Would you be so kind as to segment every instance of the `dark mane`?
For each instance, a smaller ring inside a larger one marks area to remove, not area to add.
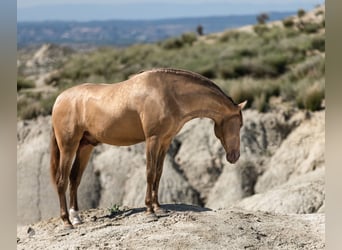
[[[197,73],[186,70],[181,69],[169,68],[155,68],[157,69],[153,69],[144,71],[140,71],[137,75],[145,72],[160,72],[167,73],[176,74],[188,77],[197,80],[196,82],[214,90],[219,92],[221,94],[227,98],[236,106],[237,104],[233,101],[231,97],[229,97],[226,93],[222,91],[222,89],[217,86],[214,82],[207,78]]]

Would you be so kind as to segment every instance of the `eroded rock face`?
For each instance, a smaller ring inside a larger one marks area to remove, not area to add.
[[[214,135],[213,122],[208,119],[196,119],[187,123],[173,141],[164,163],[164,169],[160,185],[159,198],[161,203],[179,203],[194,204],[214,208],[225,208],[239,204],[247,209],[259,208],[267,211],[309,213],[324,209],[324,183],[322,179],[324,175],[324,111],[313,113],[309,116],[304,112],[278,112],[263,114],[247,109],[244,113],[244,126],[241,132],[241,157],[237,164],[233,165],[225,161],[225,153],[219,141]],[[99,207],[108,208],[115,204],[137,207],[144,206],[146,187],[146,170],[145,144],[141,143],[130,147],[117,147],[106,145],[100,145],[95,148],[81,182],[78,194],[80,209]],[[58,196],[50,180],[49,167],[50,117],[41,117],[35,120],[18,122],[17,187],[18,192],[17,215],[19,224],[31,223],[45,218],[59,216]],[[307,177],[306,175],[321,169],[319,178]],[[295,183],[296,178],[302,178],[304,187]],[[315,193],[307,192],[305,187],[318,191]],[[317,204],[307,203],[311,199],[317,200]],[[297,200],[301,207],[285,204],[296,204]],[[273,206],[266,207],[270,200]],[[278,195],[281,199],[275,200]]]
[[[269,190],[264,193],[256,194],[241,201],[235,206],[252,211],[261,211],[272,212],[280,214],[285,214],[294,213],[299,214],[318,213],[324,212],[325,190],[325,172],[323,167],[312,172],[292,178],[286,183]]]
[[[257,193],[261,193],[286,182],[290,179],[296,176],[308,173],[318,168],[323,168],[325,163],[324,153],[325,143],[325,112],[318,112],[311,114],[311,117],[303,121],[301,125],[292,132],[271,158],[269,162],[265,167],[265,171],[262,176],[258,180],[255,189]]]

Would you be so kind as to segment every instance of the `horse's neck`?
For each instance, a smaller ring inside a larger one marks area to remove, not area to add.
[[[184,97],[183,110],[184,117],[183,119],[187,121],[196,118],[204,117],[212,119],[216,122],[220,122],[223,118],[229,115],[234,113],[234,105],[224,96],[219,94],[212,91],[207,92],[199,90]]]

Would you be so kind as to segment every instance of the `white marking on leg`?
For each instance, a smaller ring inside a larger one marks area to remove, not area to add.
[[[81,224],[82,222],[82,221],[79,216],[78,211],[77,211],[72,208],[69,211],[69,216],[70,220],[73,225]]]

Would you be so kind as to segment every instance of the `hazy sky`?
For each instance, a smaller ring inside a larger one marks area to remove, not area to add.
[[[17,21],[68,20],[86,21],[89,20],[119,19],[153,19],[183,17],[206,16],[222,15],[245,14],[252,14],[270,11],[295,11],[301,8],[306,9],[312,9],[315,5],[324,3],[323,0],[232,0],[167,0],[81,0],[17,0]]]

